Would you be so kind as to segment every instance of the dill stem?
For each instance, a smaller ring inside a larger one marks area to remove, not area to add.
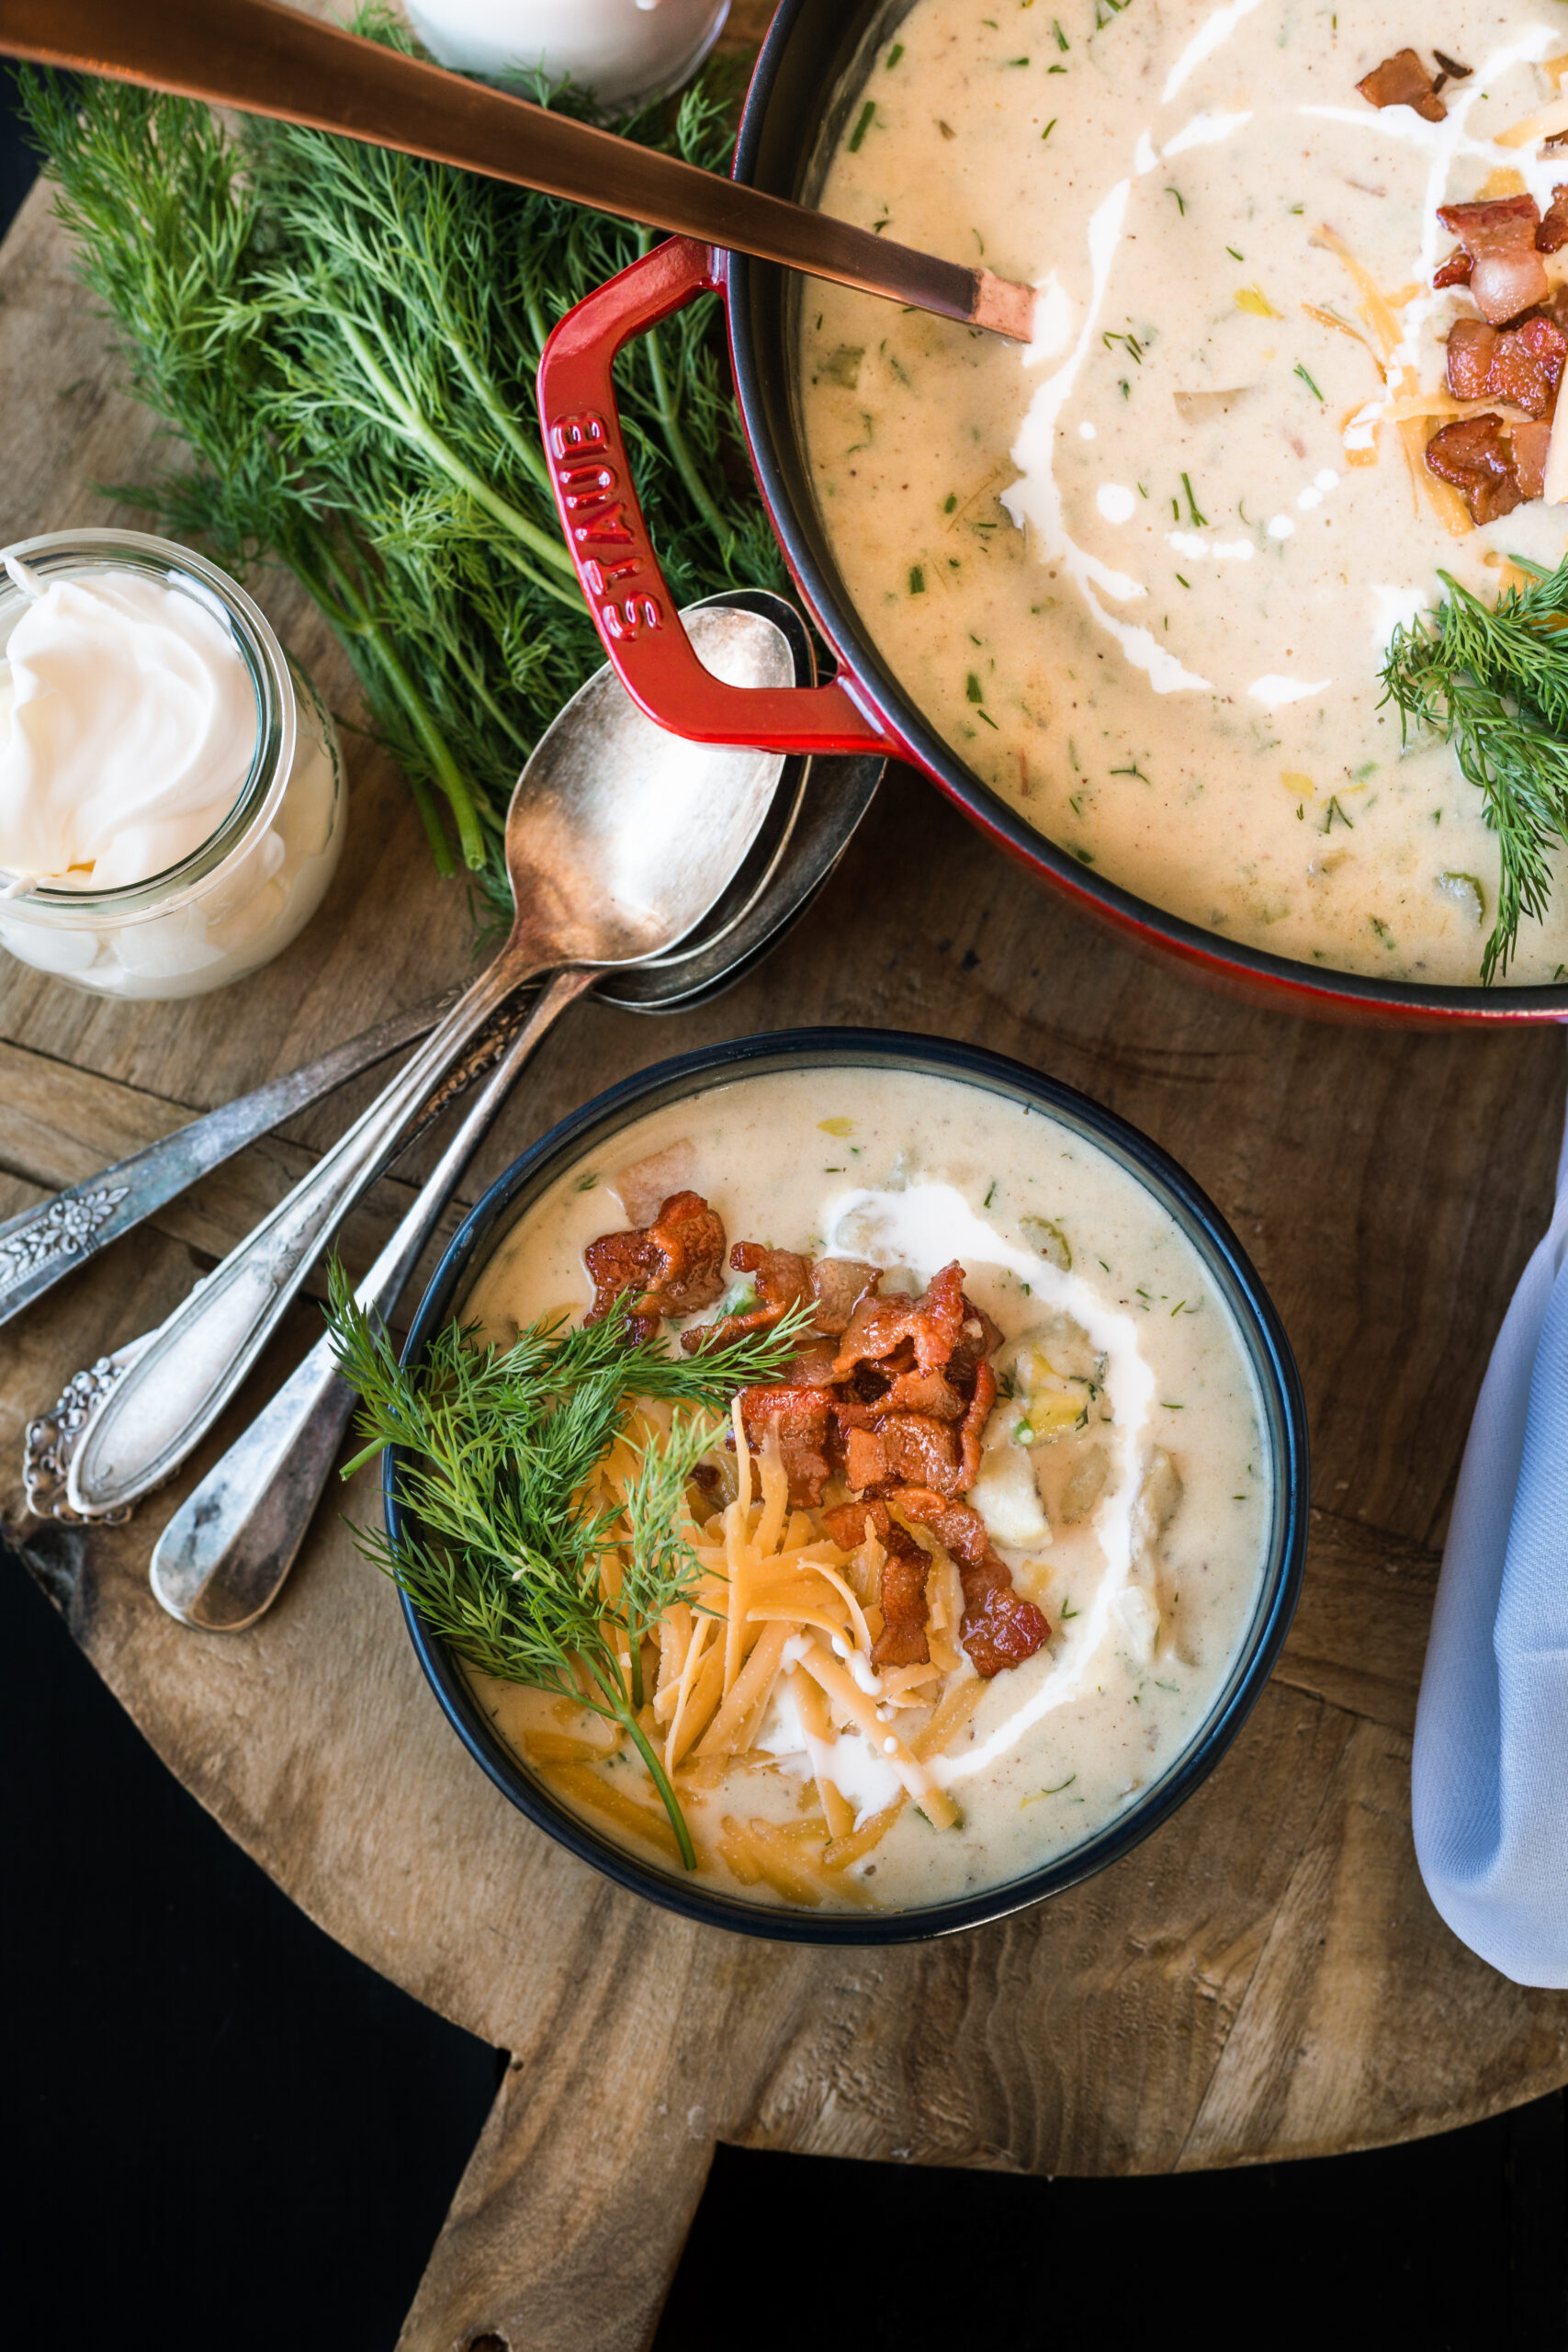
[[[360,591],[348,576],[327,535],[315,534],[319,559],[334,582],[346,618],[340,626],[367,650],[395,693],[427,754],[453,814],[466,866],[479,871],[485,864],[485,847],[473,797],[432,713],[372,616]],[[428,788],[410,776],[411,787],[441,875],[447,879],[455,870]],[[300,573],[313,595],[319,594],[307,575]]]
[[[575,582],[575,571],[568,551],[556,535],[547,533],[502,497],[471,469],[397,387],[377,359],[359,326],[344,314],[336,321],[337,327],[369,381],[406,436],[475,501],[549,567]]]
[[[454,335],[449,349],[475,397],[504,443],[533,479],[537,488],[547,496],[554,498],[548,471],[542,450],[518,429],[496,386],[477,366],[466,343]]]
[[[624,1703],[621,1719],[638,1750],[663,1804],[676,1838],[682,1866],[691,1871],[697,1868],[695,1850],[681,1804],[652,1745],[648,1739],[636,1715]]]

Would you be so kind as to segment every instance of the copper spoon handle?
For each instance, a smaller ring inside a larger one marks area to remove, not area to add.
[[[626,219],[777,264],[1021,340],[1031,337],[1034,298],[1032,289],[929,255],[398,52],[266,0],[0,0],[0,53],[92,73],[357,139],[518,184]]]

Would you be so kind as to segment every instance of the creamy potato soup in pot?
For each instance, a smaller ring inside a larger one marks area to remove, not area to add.
[[[674,1505],[671,1536],[689,1548],[687,1580],[640,1645],[637,1723],[689,1826],[699,1883],[772,1906],[910,1910],[1010,1883],[1086,1842],[1160,1781],[1201,1733],[1254,1621],[1274,1518],[1271,1462],[1247,1346],[1197,1250],[1161,1199],[1070,1125],[987,1088],[913,1071],[834,1067],[740,1077],[649,1113],[555,1177],[492,1250],[460,1306],[476,1342],[507,1347],[545,1317],[570,1328],[614,1314],[684,1357],[788,1324],[789,1345],[767,1381],[730,1398]],[[654,1867],[678,1867],[669,1815],[634,1740],[563,1695],[495,1680],[468,1668],[470,1684],[503,1741],[570,1809]],[[670,1442],[671,1408],[649,1403],[596,1491],[614,1511],[640,1447]]]
[[[1562,564],[1568,536],[1568,401],[1556,423],[1568,330],[1568,17],[1559,0],[1501,7],[1446,0],[1410,13],[1267,0],[1073,0],[1071,6],[923,0],[885,19],[819,189],[823,209],[1039,288],[1035,339],[1028,350],[838,288],[813,284],[800,294],[800,416],[821,516],[851,597],[903,688],[972,770],[1074,858],[1165,910],[1249,945],[1329,968],[1426,983],[1550,982],[1568,965],[1568,905],[1551,843],[1568,811],[1550,700],[1526,710],[1523,763],[1489,792],[1474,774],[1536,684],[1541,638],[1495,676],[1461,678],[1460,700],[1404,713],[1384,692],[1390,651],[1465,590],[1487,607]],[[1531,847],[1521,772],[1550,803]],[[1441,731],[1458,707],[1471,732]]]

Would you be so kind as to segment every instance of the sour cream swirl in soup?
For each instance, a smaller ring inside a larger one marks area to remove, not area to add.
[[[989,1090],[931,1077],[862,1069],[754,1076],[655,1112],[617,1136],[611,1156],[566,1170],[501,1241],[463,1306],[464,1318],[503,1344],[539,1316],[586,1311],[604,1227],[663,1216],[669,1194],[719,1215],[727,1237],[761,1236],[762,1247],[732,1254],[762,1267],[681,1326],[686,1332],[749,1306],[784,1251],[818,1270],[837,1266],[911,1308],[957,1260],[976,1335],[984,1320],[998,1386],[960,1519],[979,1530],[1025,1636],[1005,1664],[973,1639],[943,1540],[966,1533],[898,1481],[893,1430],[857,1454],[857,1426],[873,1417],[840,1385],[815,1475],[783,1414],[794,1511],[786,1544],[806,1540],[878,1625],[896,1615],[884,1561],[861,1586],[863,1492],[885,1497],[882,1546],[917,1563],[926,1623],[896,1664],[880,1638],[874,1657],[835,1637],[826,1701],[808,1669],[812,1634],[786,1642],[758,1713],[731,1741],[681,1741],[671,1650],[663,1650],[649,1720],[693,1828],[701,1878],[732,1894],[836,1908],[921,1906],[1008,1882],[1084,1843],[1168,1770],[1205,1722],[1254,1615],[1273,1501],[1257,1393],[1244,1344],[1197,1251],[1161,1202],[1077,1130]],[[654,1862],[662,1825],[635,1757],[612,1751],[568,1701],[474,1677],[500,1733],[576,1809]],[[762,1452],[779,1392],[737,1422]],[[758,1657],[766,1623],[743,1636]]]
[[[1541,472],[1557,376],[1525,405],[1456,397],[1450,336],[1479,313],[1442,207],[1517,196],[1542,222],[1541,314],[1568,277],[1546,218],[1568,175],[1568,13],[1554,0],[1507,9],[1442,0],[1408,22],[1378,11],[1307,9],[1293,0],[1173,0],[977,13],[967,0],[915,0],[877,45],[819,196],[823,209],[1040,287],[1036,339],[1027,352],[829,286],[801,296],[801,404],[815,486],[837,561],[874,639],[916,704],[974,771],[1086,866],[1194,923],[1308,964],[1419,982],[1473,983],[1498,901],[1498,844],[1450,747],[1428,736],[1403,748],[1399,713],[1382,706],[1382,664],[1393,629],[1439,603],[1443,571],[1492,603],[1517,553],[1551,570],[1568,546],[1568,514]],[[1428,439],[1483,410],[1499,417],[1503,498],[1464,496],[1426,461]],[[1544,983],[1568,964],[1568,896],[1559,889],[1545,921],[1523,924],[1509,978]],[[1422,44],[1405,103],[1374,77],[1404,42]]]

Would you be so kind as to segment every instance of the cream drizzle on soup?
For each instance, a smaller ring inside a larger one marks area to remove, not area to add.
[[[1393,628],[1440,601],[1442,570],[1492,602],[1516,552],[1551,569],[1568,546],[1568,509],[1536,498],[1479,528],[1422,461],[1433,423],[1474,413],[1445,390],[1445,338],[1477,312],[1466,286],[1432,289],[1453,243],[1437,207],[1521,191],[1547,212],[1568,162],[1547,140],[1568,124],[1568,13],[1554,0],[1506,11],[1441,0],[1415,18],[1269,0],[1134,0],[1119,11],[919,0],[880,40],[824,178],[823,209],[1040,287],[1035,344],[1027,351],[831,286],[802,292],[800,404],[817,496],[839,567],[874,639],[918,707],[975,772],[1081,864],[1169,911],[1246,944],[1325,967],[1416,982],[1474,983],[1497,903],[1498,845],[1450,748],[1429,737],[1403,749],[1398,711],[1382,707],[1382,665]],[[1442,120],[1361,97],[1356,85],[1407,41],[1471,69],[1442,87]],[[1509,978],[1545,983],[1568,964],[1568,904],[1560,889],[1546,921],[1523,923]],[[1568,281],[1568,252],[1544,258],[1552,288]]]
[[[1153,1194],[1109,1156],[1056,1120],[986,1089],[925,1076],[857,1069],[769,1075],[727,1083],[637,1121],[594,1159],[568,1168],[517,1221],[479,1272],[461,1312],[498,1342],[545,1314],[581,1315],[592,1302],[583,1253],[606,1228],[645,1223],[661,1193],[690,1187],[721,1216],[728,1237],[880,1269],[884,1293],[914,1295],[957,1258],[966,1297],[995,1323],[1000,1390],[985,1431],[981,1472],[968,1494],[1020,1595],[1043,1613],[1047,1636],[1034,1656],[982,1681],[962,1657],[946,1682],[959,1728],[902,1777],[882,1748],[919,1757],[933,1706],[840,1645],[859,1693],[860,1725],[818,1703],[790,1649],[753,1735],[717,1771],[677,1764],[671,1773],[698,1849],[700,1880],[755,1901],[902,1908],[949,1900],[1017,1877],[1086,1841],[1169,1770],[1206,1722],[1255,1611],[1274,1498],[1255,1384],[1240,1335],[1193,1247]],[[651,1862],[668,1864],[650,1785],[635,1757],[565,1700],[474,1677],[502,1736],[576,1811]],[[816,1792],[828,1781],[854,1823],[835,1868]],[[919,1807],[924,1787],[953,1826],[933,1829]],[[771,1869],[769,1839],[794,1839],[784,1864]],[[824,1491],[825,1508],[850,1492],[839,1476]]]

